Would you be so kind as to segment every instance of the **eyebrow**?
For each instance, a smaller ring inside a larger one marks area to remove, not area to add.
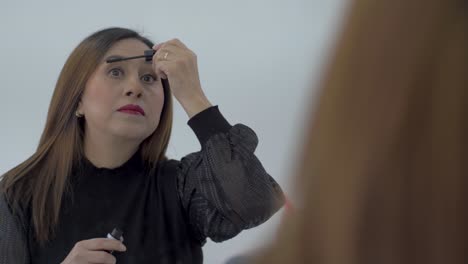
[[[147,62],[152,61],[152,58],[155,52],[154,50],[145,50],[143,55],[134,56],[130,57],[125,57],[118,55],[112,55],[106,58],[105,60],[107,63],[111,63],[115,62],[128,60],[140,58],[145,58],[146,63]]]

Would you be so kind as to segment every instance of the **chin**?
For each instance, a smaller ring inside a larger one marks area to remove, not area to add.
[[[132,140],[137,140],[142,141],[148,137],[152,132],[147,129],[149,128],[140,128],[133,126],[126,126],[124,127],[114,128],[112,132],[115,136]]]

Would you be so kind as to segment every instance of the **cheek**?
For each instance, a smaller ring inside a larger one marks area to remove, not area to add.
[[[96,113],[96,112],[100,113],[104,113],[112,109],[112,105],[115,100],[115,96],[119,94],[115,92],[118,89],[113,89],[109,84],[102,80],[91,80],[87,85],[83,97],[83,104],[85,108],[85,111],[88,110],[88,112]]]
[[[162,92],[153,96],[150,107],[151,107],[151,110],[154,116],[159,118],[163,108],[164,102],[164,93]]]

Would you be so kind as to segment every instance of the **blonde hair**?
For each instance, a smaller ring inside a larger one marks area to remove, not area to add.
[[[329,69],[324,80],[317,110],[310,118],[306,141],[296,179],[303,193],[303,207],[280,230],[278,237],[269,250],[258,259],[259,263],[466,263],[468,259],[465,247],[468,243],[468,194],[466,190],[468,171],[468,5],[466,1],[444,0],[395,0],[389,1],[357,0],[353,2]]]

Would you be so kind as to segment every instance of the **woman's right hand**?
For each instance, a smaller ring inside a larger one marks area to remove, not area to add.
[[[112,264],[117,262],[114,256],[107,252],[114,251],[126,251],[126,248],[123,243],[117,240],[106,238],[97,238],[93,239],[85,240],[77,242],[66,258],[61,264],[86,264],[93,263]]]

